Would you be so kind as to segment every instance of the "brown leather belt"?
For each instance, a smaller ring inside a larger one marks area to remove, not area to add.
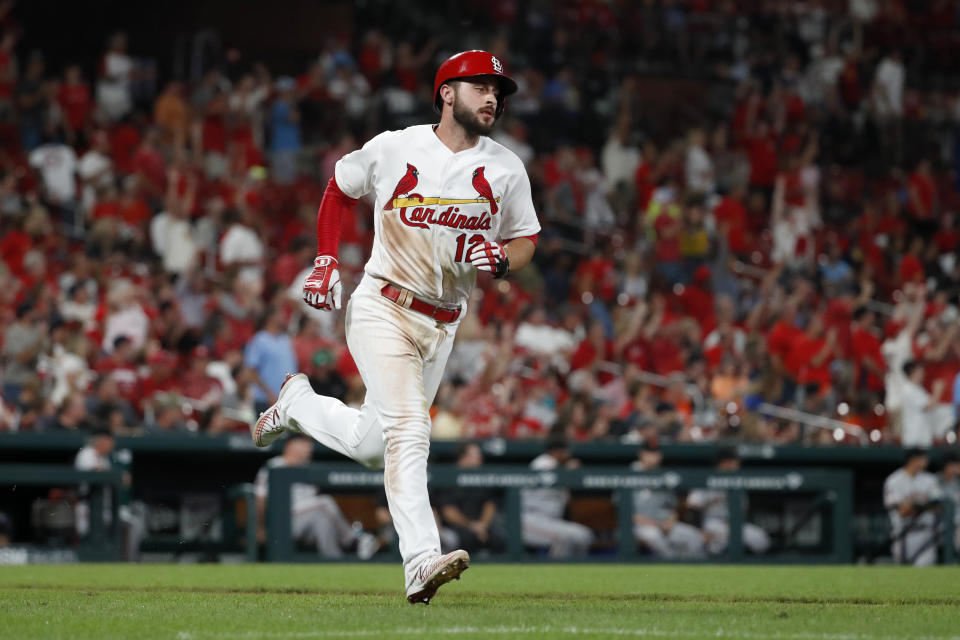
[[[434,305],[415,297],[410,291],[388,284],[381,289],[381,294],[386,298],[400,305],[444,323],[455,322],[461,314],[461,308],[446,308]]]

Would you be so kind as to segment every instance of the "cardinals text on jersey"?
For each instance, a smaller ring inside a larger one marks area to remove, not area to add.
[[[336,166],[336,183],[346,195],[357,198],[375,192],[375,238],[371,257],[364,270],[369,274],[390,281],[428,300],[447,305],[462,304],[475,283],[476,269],[465,259],[471,247],[486,241],[504,241],[537,234],[540,229],[531,198],[529,179],[522,163],[511,151],[483,136],[474,147],[454,154],[438,139],[431,125],[420,125],[398,131],[386,132],[372,139],[361,149],[342,158]]]

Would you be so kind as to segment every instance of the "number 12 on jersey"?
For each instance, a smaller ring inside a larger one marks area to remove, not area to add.
[[[466,255],[469,255],[470,249],[484,241],[484,236],[477,234],[473,235],[467,240],[467,234],[461,234],[456,237],[457,248],[455,256],[455,262],[463,262]],[[469,243],[469,248],[465,253],[465,245]]]

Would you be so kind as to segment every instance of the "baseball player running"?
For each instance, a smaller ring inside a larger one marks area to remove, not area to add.
[[[304,374],[291,375],[280,390],[277,401],[251,426],[255,444],[266,447],[285,430],[301,432],[370,468],[383,468],[388,505],[398,534],[409,603],[428,603],[439,587],[457,577],[469,566],[469,555],[461,549],[441,556],[439,534],[427,493],[427,465],[431,428],[429,414],[467,299],[480,270],[500,279],[530,263],[540,231],[524,166],[514,154],[487,137],[517,86],[495,56],[483,51],[465,51],[445,60],[436,73],[434,95],[441,123],[384,132],[338,162],[324,194],[317,219],[318,255],[304,285],[304,301],[320,310],[340,309],[342,292],[337,255],[342,218],[350,215],[358,197],[375,194],[375,238],[362,280],[348,302],[345,318],[347,343],[366,385],[367,395],[359,411],[335,399],[314,394]]]

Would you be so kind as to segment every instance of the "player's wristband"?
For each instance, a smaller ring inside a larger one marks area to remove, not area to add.
[[[493,279],[500,279],[506,277],[509,273],[510,269],[509,260],[507,256],[504,251],[504,257],[496,263],[495,271],[493,273]]]

